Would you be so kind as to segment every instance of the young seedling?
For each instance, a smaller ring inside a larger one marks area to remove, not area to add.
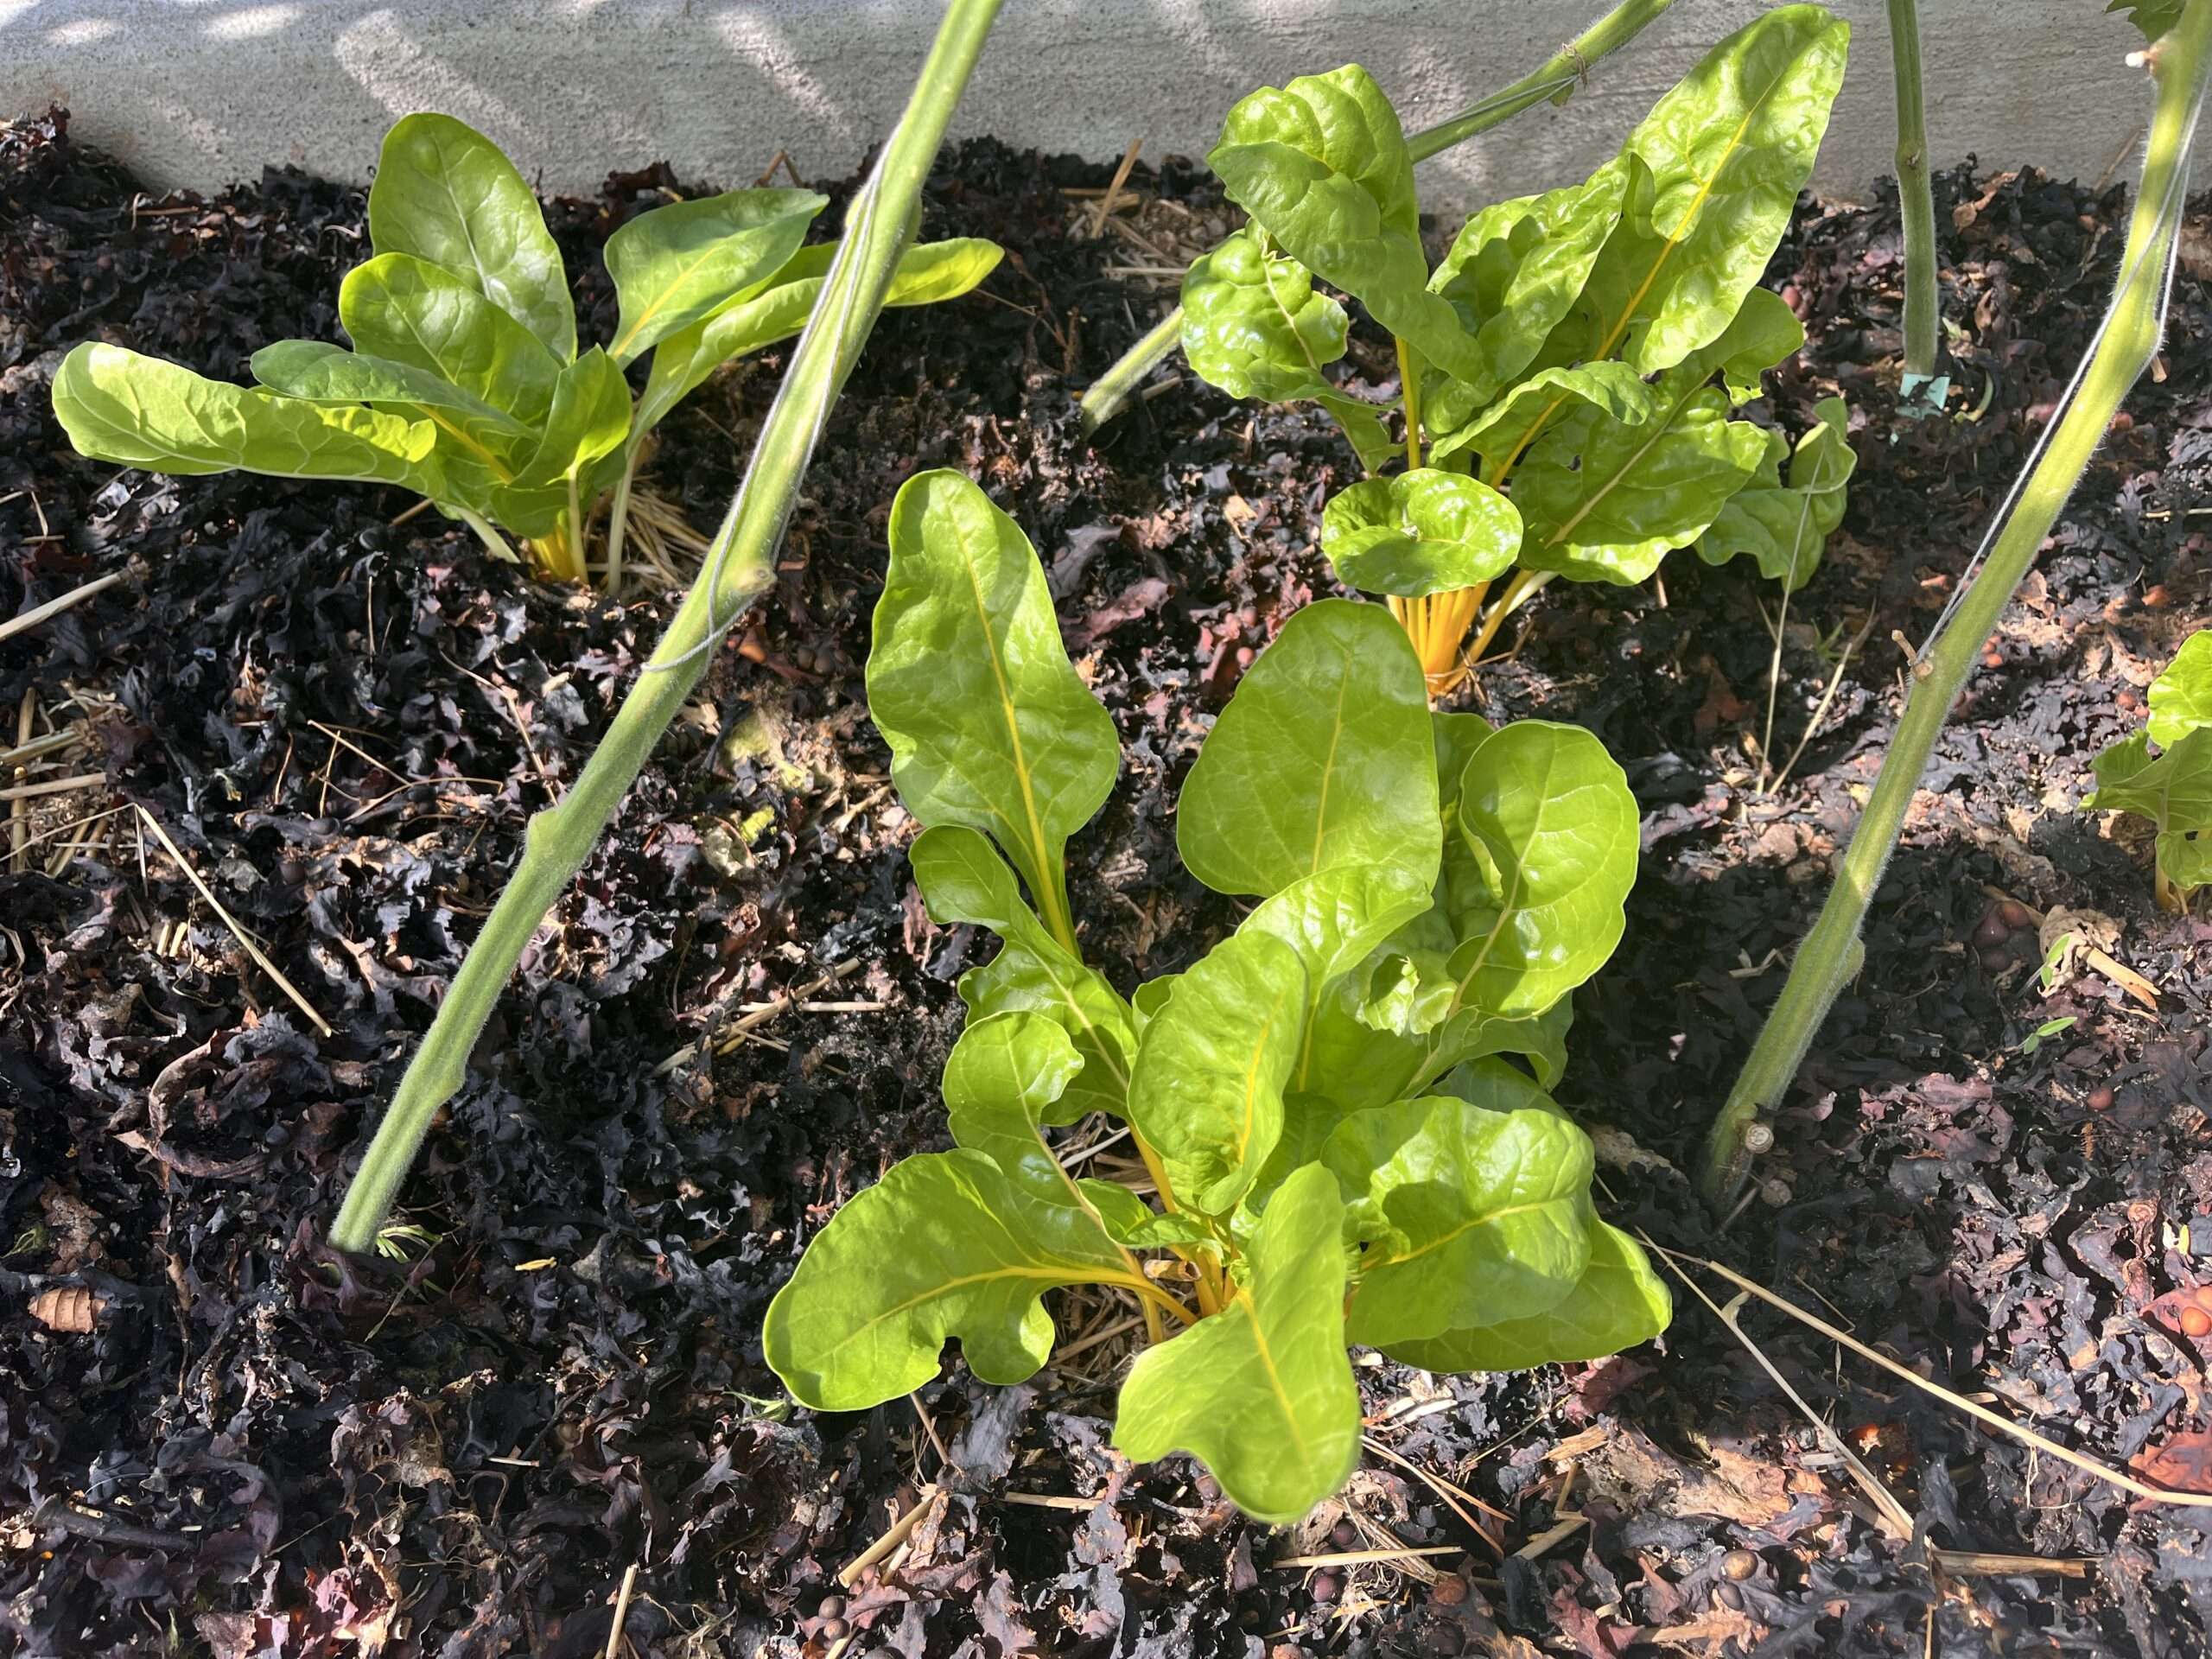
[[[1915,655],[1912,686],[1891,747],[1821,912],[1796,953],[1783,989],[1705,1145],[1700,1183],[1709,1203],[1724,1211],[1750,1169],[1753,1138],[1770,1147],[1774,1135],[1760,1116],[1780,1103],[1830,1006],[1864,962],[1861,927],[1939,734],[2004,611],[2129,391],[2155,354],[2162,330],[2187,192],[2189,151],[2212,71],[2212,0],[2168,0],[2129,7],[2152,43],[2133,60],[2150,69],[2157,94],[2118,286],[2075,378],[1993,523],[1964,583],[1940,621],[1932,644]]]
[[[149,470],[192,474],[231,471],[383,482],[413,491],[474,531],[494,553],[513,559],[511,535],[543,575],[586,580],[588,528],[612,493],[606,564],[609,587],[618,582],[632,481],[653,428],[721,365],[799,332],[819,296],[834,247],[800,245],[827,198],[809,190],[754,188],[658,207],[632,219],[609,237],[604,254],[620,308],[613,339],[579,353],[568,275],[529,184],[491,141],[449,116],[416,113],[387,133],[367,206],[372,257],[346,274],[337,309],[353,350],[321,340],[278,341],[253,354],[254,387],[233,386],[113,345],[87,341],[66,357],[53,385],[54,411],[80,454]],[[968,292],[995,266],[1001,251],[990,243],[963,239],[910,249],[884,303],[920,305]],[[643,391],[633,402],[625,371],[651,354]]]
[[[1841,513],[1840,421],[1826,417],[1785,486],[1778,473],[1787,442],[1730,411],[1759,396],[1761,374],[1801,346],[1803,330],[1782,299],[1758,285],[1812,165],[1843,70],[1848,28],[1815,4],[1770,10],[1719,44],[1656,105],[1614,158],[1580,184],[1495,204],[1470,219],[1433,271],[1422,247],[1408,149],[1392,105],[1357,65],[1256,92],[1233,108],[1209,161],[1250,225],[1192,267],[1184,283],[1183,350],[1198,374],[1236,396],[1318,403],[1341,423],[1368,478],[1326,504],[1321,544],[1346,585],[1386,597],[1414,644],[1433,696],[1454,688],[1519,605],[1554,578],[1632,585],[1651,576],[1668,552],[1706,539],[1732,501],[1752,493],[1707,550],[1714,560],[1746,550],[1793,587],[1810,576],[1826,531]],[[1402,393],[1389,407],[1358,402],[1324,373],[1345,350],[1346,308],[1318,283],[1356,298],[1393,339]],[[1384,423],[1398,416],[1405,467],[1385,476],[1396,450]]]
[[[2082,804],[2085,809],[2128,812],[2150,819],[2156,827],[2154,880],[2158,902],[2166,909],[2183,910],[2195,889],[2212,884],[2212,628],[2194,632],[2149,689],[2149,718],[2144,729],[2105,750],[2093,763],[2096,787]]]
[[[1340,1486],[1357,1460],[1361,1416],[1348,1343],[1434,1370],[1512,1369],[1615,1352],[1664,1328],[1669,1300],[1635,1242],[1594,1214],[1592,1142],[1544,1093],[1562,1068],[1571,992],[1612,953],[1636,867],[1638,811],[1621,771],[1580,728],[1430,713],[1414,651],[1382,607],[1327,599],[1296,612],[1253,664],[1203,746],[1177,806],[1177,845],[1192,876],[1255,907],[1192,967],[1122,995],[1083,956],[1065,888],[1065,845],[1106,800],[1119,766],[1115,726],[1067,659],[1039,558],[1020,531],[962,474],[933,471],[912,479],[895,499],[866,687],[902,803],[925,828],[912,849],[912,874],[933,918],[995,932],[1001,950],[959,984],[969,1015],[942,1080],[954,1150],[908,1158],[848,1203],[815,1239],[766,1314],[765,1354],[798,1401],[819,1410],[863,1409],[934,1378],[948,1337],[985,1382],[1020,1382],[1051,1358],[1055,1329],[1042,1298],[1056,1287],[1103,1285],[1137,1301],[1153,1338],[1122,1382],[1115,1442],[1134,1459],[1192,1452],[1249,1513],[1290,1522]],[[1146,1175],[1133,1185],[1071,1175],[1048,1132],[1094,1113],[1124,1122]]]

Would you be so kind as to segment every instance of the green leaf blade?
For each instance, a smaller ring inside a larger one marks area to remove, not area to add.
[[[1511,566],[1520,549],[1523,530],[1519,512],[1503,494],[1471,477],[1434,468],[1424,468],[1363,480],[1338,493],[1325,506],[1321,545],[1341,581],[1364,592],[1415,598],[1492,581]]]
[[[663,340],[753,291],[782,268],[799,249],[808,226],[829,200],[817,192],[784,188],[755,188],[667,205],[631,219],[607,238],[604,257],[617,289],[620,313],[610,355],[625,366]]]
[[[1383,1350],[1393,1358],[1432,1372],[1523,1370],[1547,1363],[1590,1361],[1618,1353],[1661,1334],[1671,1322],[1672,1301],[1668,1287],[1633,1237],[1600,1221],[1591,1230],[1589,1262],[1569,1295],[1540,1313],[1447,1333],[1440,1337],[1391,1343]]]
[[[1192,264],[1182,283],[1182,341],[1185,358],[1200,378],[1237,397],[1285,403],[1320,397],[1332,390],[1321,370],[1344,355],[1349,321],[1340,303],[1314,290],[1312,273],[1293,260],[1267,252],[1249,229],[1238,232]]]
[[[443,114],[419,113],[403,118],[386,134],[367,205],[372,245],[378,253],[410,255],[449,270],[535,336],[558,363],[569,361],[576,352],[574,314],[564,267],[532,190],[497,146],[464,124]]]
[[[378,254],[348,273],[340,286],[339,308],[340,321],[359,353],[394,361],[441,379],[534,429],[543,423],[550,407],[563,366],[534,334],[457,273],[410,254]]]
[[[1357,1464],[1360,1402],[1344,1346],[1343,1304],[1347,1267],[1340,1242],[1342,1205],[1328,1171],[1310,1165],[1290,1176],[1270,1204],[1251,1245],[1249,1283],[1228,1309],[1140,1357],[1122,1389],[1114,1433],[1115,1444],[1131,1459],[1147,1462],[1180,1449],[1200,1458],[1239,1507],[1262,1522],[1288,1525],[1339,1488]]]
[[[1300,880],[1339,865],[1390,866],[1432,880],[1440,849],[1425,680],[1405,632],[1383,607],[1330,599],[1295,613],[1245,676],[1205,742],[1184,787],[1177,810],[1178,848],[1191,874],[1217,891],[1267,897]]]
[[[2152,683],[2147,694],[2149,713],[2146,728],[2152,740],[2163,747],[2172,747],[2193,731],[2212,726],[2212,627],[2192,632],[2164,671]]]

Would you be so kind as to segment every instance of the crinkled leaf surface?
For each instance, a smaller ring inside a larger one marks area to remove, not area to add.
[[[1494,579],[1511,566],[1521,545],[1522,526],[1519,512],[1503,494],[1471,477],[1429,467],[1355,483],[1330,499],[1325,508],[1321,544],[1341,581],[1365,592],[1412,598],[1467,587]]]
[[[639,397],[633,431],[639,439],[721,365],[801,332],[818,300],[836,245],[824,245],[799,249],[760,291],[720,308],[711,316],[670,334],[654,349],[645,388]],[[986,239],[959,238],[911,247],[901,257],[885,301],[886,307],[912,307],[957,297],[975,289],[1001,261],[1003,251]]]
[[[1372,1345],[1417,1339],[1541,1312],[1567,1298],[1588,1264],[1593,1214],[1588,1193],[1594,1163],[1589,1137],[1562,1116],[1547,1109],[1491,1111],[1452,1096],[1433,1096],[1354,1113],[1337,1127],[1320,1154],[1345,1196],[1347,1230],[1366,1243],[1347,1325],[1351,1340]]]
[[[1343,601],[1322,601],[1295,613],[1248,671],[1208,737],[1184,787],[1177,810],[1178,847],[1190,872],[1216,891],[1266,897],[1305,877],[1346,863],[1433,873],[1441,840],[1435,831],[1435,780],[1425,683],[1411,644],[1387,608]]]
[[[1284,403],[1319,397],[1333,390],[1322,373],[1322,367],[1344,355],[1348,320],[1341,304],[1313,289],[1312,274],[1295,261],[1262,249],[1258,237],[1246,228],[1192,263],[1184,277],[1182,343],[1186,359],[1200,378],[1236,397]]]
[[[1145,1462],[1181,1449],[1199,1458],[1239,1507],[1260,1520],[1283,1525],[1295,1521],[1348,1479],[1358,1459],[1360,1403],[1344,1344],[1345,1253],[1339,1241],[1342,1205],[1329,1171],[1311,1164],[1291,1175],[1271,1201],[1251,1241],[1249,1280],[1229,1308],[1140,1357],[1122,1389],[1114,1433],[1115,1444],[1131,1459]]]
[[[2147,732],[2139,732],[2101,753],[2093,763],[2096,788],[2082,804],[2097,810],[2130,811],[2150,819],[2157,825],[2156,861],[2169,880],[2185,891],[2212,883],[2212,728],[2197,728],[2154,757]]]
[[[1587,404],[1558,417],[1532,447],[1514,476],[1514,496],[1526,524],[1521,563],[1529,569],[1554,571],[1573,580],[1633,584],[1649,577],[1669,550],[1692,543],[1706,531],[1730,498],[1752,480],[1765,453],[1765,433],[1753,423],[1729,421],[1726,396],[1711,388],[1697,391],[1674,405],[1674,412],[1629,426]]]
[[[1473,380],[1447,379],[1427,400],[1423,417],[1442,430],[1459,425],[1491,402],[1534,361],[1554,327],[1565,317],[1588,278],[1590,270],[1621,212],[1629,168],[1618,160],[1606,164],[1582,183],[1493,204],[1470,218],[1429,280],[1430,289],[1453,304],[1473,340],[1484,372]]]
[[[2194,632],[2149,688],[2147,732],[2152,741],[2163,747],[2173,747],[2191,731],[2212,726],[2212,627]]]
[[[1071,1122],[1089,1110],[1125,1115],[1130,1067],[1136,1046],[1129,1009],[1103,976],[1084,964],[1049,934],[1019,894],[1013,873],[984,835],[963,826],[944,826],[925,830],[909,851],[912,869],[931,916],[942,925],[963,924],[989,928],[1004,942],[991,962],[962,974],[958,990],[975,1020],[1019,1008],[1048,1015],[1065,1031],[1083,1061],[1083,1070],[1061,1098],[1059,1111],[1045,1121],[1057,1124]]]
[[[1178,1207],[1217,1216],[1230,1211],[1246,1192],[1282,1133],[1284,1088],[1300,1052],[1309,990],[1299,952],[1271,933],[1242,931],[1224,940],[1178,979],[1173,996],[1144,1026],[1131,1078],[1127,1116],[1161,1160]]]
[[[1435,464],[1465,452],[1480,455],[1494,472],[1517,456],[1556,412],[1571,406],[1586,406],[1627,426],[1649,421],[1656,407],[1655,389],[1626,364],[1599,362],[1569,367],[1546,367],[1518,384],[1496,403],[1471,415],[1464,424],[1452,428],[1438,425],[1430,458]]]
[[[461,122],[440,113],[417,113],[403,118],[386,133],[367,203],[371,245],[378,254],[408,254],[446,269],[529,331],[559,363],[575,354],[574,314],[565,270],[531,188],[497,146]]]
[[[632,218],[607,240],[604,257],[617,289],[620,315],[609,354],[625,366],[670,334],[689,327],[771,280],[800,247],[808,226],[828,201],[816,191],[756,188],[668,205]]]
[[[790,1281],[771,1302],[763,1331],[764,1356],[798,1401],[817,1410],[858,1410],[909,1392],[937,1376],[944,1341],[958,1337],[970,1370],[984,1382],[1007,1385],[1032,1376],[1050,1356],[1054,1329],[1040,1298],[1052,1287],[1086,1282],[1127,1283],[1132,1277],[1122,1253],[1085,1212],[1025,1203],[1014,1180],[982,1152],[964,1149],[907,1158],[845,1205],[810,1243]]]
[[[1042,1140],[1039,1128],[1083,1067],[1083,1060],[1062,1027],[1043,1012],[1016,1009],[972,1020],[965,1027],[947,1060],[940,1084],[955,1144],[986,1153],[1029,1198],[1065,1206],[1078,1202],[1075,1186]]]
[[[1554,363],[1618,357],[1643,374],[1666,370],[1720,334],[1764,272],[1808,177],[1843,72],[1850,28],[1818,5],[1796,4],[1770,10],[1723,41],[1656,105],[1624,147],[1632,162],[1624,214],[1593,266],[1583,294],[1545,354]]]
[[[1474,381],[1481,377],[1481,356],[1449,302],[1427,291],[1428,270],[1421,241],[1409,156],[1395,111],[1363,68],[1351,64],[1322,75],[1296,78],[1284,88],[1263,87],[1233,106],[1209,161],[1229,195],[1307,270],[1361,300],[1390,334],[1414,345],[1427,360],[1458,377]]]
[[[1461,831],[1481,867],[1486,891],[1454,920],[1464,942],[1452,953],[1449,967],[1463,1008],[1518,1019],[1541,1014],[1596,971],[1611,956],[1624,931],[1624,904],[1635,879],[1639,841],[1639,811],[1623,772],[1594,736],[1579,727],[1526,720],[1499,728],[1476,748],[1463,779],[1459,812]]]
[[[892,749],[893,781],[904,805],[925,826],[963,825],[990,834],[1020,871],[1054,937],[1072,944],[1063,869],[1065,842],[1105,801],[1118,767],[1118,740],[1111,720],[1077,674],[1065,650],[1042,569],[1027,537],[968,478],[939,469],[917,474],[897,493],[889,523],[889,574],[876,609],[866,683],[872,716]]]
[[[1607,1224],[1597,1221],[1591,1230],[1589,1261],[1570,1294],[1541,1313],[1427,1338],[1391,1343],[1384,1350],[1391,1357],[1433,1372],[1520,1370],[1547,1363],[1586,1361],[1614,1354],[1657,1336],[1671,1322],[1672,1303],[1668,1288],[1635,1239]]]
[[[1801,438],[1793,454],[1782,435],[1768,433],[1768,452],[1751,482],[1726,502],[1698,544],[1700,557],[1715,565],[1747,552],[1757,560],[1762,574],[1795,592],[1819,569],[1827,538],[1840,523],[1847,503],[1847,486],[1857,461],[1847,438],[1847,416],[1842,399],[1831,397],[1816,404],[1817,423]],[[1783,480],[1779,464],[1783,455],[1790,455],[1788,481]]]
[[[437,377],[534,429],[543,425],[563,366],[536,336],[457,274],[410,254],[381,254],[349,271],[340,288],[340,318],[359,352],[398,362]]]
[[[79,454],[118,464],[188,475],[243,470],[276,476],[359,480],[399,485],[437,499],[442,486],[431,456],[437,432],[431,423],[357,407],[325,405],[207,379],[180,365],[105,344],[89,342],[72,349],[55,374],[52,397],[56,415]]]

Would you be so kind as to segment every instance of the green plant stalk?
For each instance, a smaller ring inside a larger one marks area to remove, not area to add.
[[[843,242],[757,443],[752,462],[696,579],[569,794],[529,823],[523,857],[467,956],[347,1191],[330,1236],[336,1249],[358,1253],[371,1248],[437,1109],[462,1084],[468,1056],[524,948],[594,847],[651,753],[705,671],[718,639],[773,582],[773,556],[823,425],[874,324],[918,219],[918,194],[1002,0],[951,0],[905,113],[849,213]]]
[[[2156,352],[2186,191],[2188,150],[2212,64],[2212,0],[2190,0],[2180,22],[2143,55],[2157,83],[2157,100],[2118,287],[2066,405],[1986,545],[1986,563],[1956,601],[1955,613],[1915,669],[1916,678],[1896,734],[1823,909],[1798,950],[1784,987],[1706,1143],[1700,1176],[1703,1193],[1717,1207],[1732,1199],[1751,1161],[1745,1137],[1763,1111],[1778,1105],[1834,998],[1864,961],[1860,929],[1942,727],[2007,605],[2126,396]]]
[[[1938,359],[1940,316],[1935,220],[1926,130],[1916,0],[1886,0],[1891,39],[1898,138],[1895,158],[1902,217],[1905,263],[1904,371],[1923,381],[1936,375]]]
[[[1581,78],[1597,61],[1624,46],[1668,10],[1675,0],[1623,0],[1535,71],[1444,122],[1408,137],[1408,147],[1417,162],[1499,125],[1541,102],[1566,103]],[[1183,311],[1178,304],[1087,390],[1079,403],[1084,429],[1093,432],[1119,413],[1144,379],[1179,346]]]

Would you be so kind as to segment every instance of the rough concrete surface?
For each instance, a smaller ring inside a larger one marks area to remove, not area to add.
[[[214,188],[282,162],[342,178],[367,175],[383,130],[402,113],[438,108],[479,125],[546,189],[588,192],[609,171],[666,157],[685,175],[747,182],[785,149],[805,177],[846,174],[895,118],[940,10],[932,0],[316,0],[254,4],[225,0],[0,0],[0,113],[25,114],[61,102],[80,136],[118,154],[155,184]],[[1531,69],[1606,6],[1601,0],[1011,0],[960,111],[954,130],[1105,159],[1141,137],[1147,156],[1204,154],[1233,99],[1258,85],[1357,60],[1376,74],[1413,128],[1432,122]],[[2139,137],[2149,100],[2144,76],[2123,62],[2140,37],[2092,0],[1922,0],[1932,153],[1939,166],[1973,151],[1990,166],[2030,162],[2094,179]],[[1643,38],[1600,66],[1566,107],[1540,109],[1423,167],[1424,203],[1444,213],[1578,177],[1614,150],[1623,134],[1710,43],[1761,9],[1749,0],[1681,0]],[[1850,195],[1890,171],[1894,140],[1886,26],[1881,0],[1840,0],[1855,29],[1850,73],[1824,149],[1818,182]]]

